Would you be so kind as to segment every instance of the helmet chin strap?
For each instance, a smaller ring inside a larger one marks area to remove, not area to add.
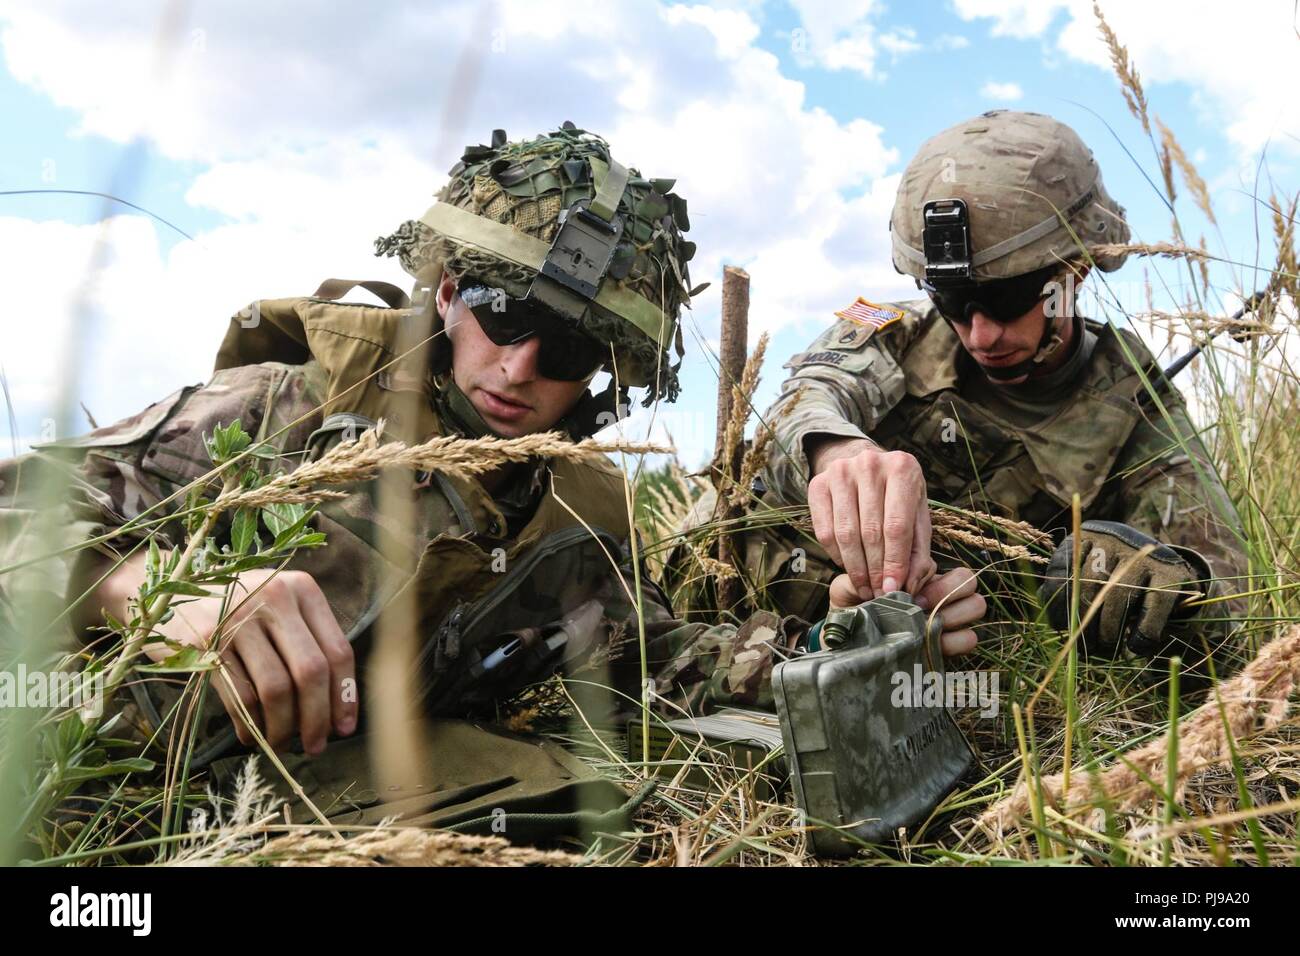
[[[1010,384],[1034,371],[1063,347],[1064,341],[1058,329],[1062,317],[1058,317],[1049,322],[1045,322],[1044,331],[1035,354],[1027,359],[1009,366],[993,368],[981,365],[981,370],[990,381],[996,384]]]

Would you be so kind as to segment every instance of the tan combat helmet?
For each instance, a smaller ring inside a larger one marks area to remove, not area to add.
[[[469,275],[515,298],[537,302],[610,348],[611,385],[602,396],[590,396],[567,429],[576,437],[593,430],[594,419],[625,403],[627,387],[647,387],[646,405],[659,398],[672,402],[678,395],[677,364],[669,362],[670,345],[682,354],[676,320],[692,294],[687,267],[696,247],[681,235],[690,228],[685,200],[672,192],[674,179],[648,179],[617,161],[603,139],[565,122],[561,128],[529,140],[508,141],[503,130],[494,131],[490,145],[468,146],[430,209],[420,219],[404,222],[394,234],[376,240],[376,255],[396,255],[419,288],[435,288],[445,269],[460,279]],[[434,373],[446,373],[451,355],[444,336],[439,336],[433,356]],[[469,413],[466,401],[456,401],[462,423]],[[445,383],[441,391],[459,400],[453,383]]]
[[[958,124],[925,141],[903,174],[891,218],[893,261],[897,270],[921,281],[985,281],[1014,277],[1068,261],[1084,260],[1107,272],[1119,268],[1125,256],[1089,256],[1085,247],[1129,241],[1123,208],[1106,192],[1097,162],[1086,145],[1070,127],[1046,115],[997,109]],[[956,240],[961,229],[944,230],[943,216],[957,213],[958,204],[964,207],[966,249]],[[931,241],[927,244],[927,218],[931,224]]]

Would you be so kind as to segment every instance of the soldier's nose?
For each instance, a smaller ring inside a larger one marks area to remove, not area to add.
[[[973,349],[981,351],[992,351],[1004,332],[1003,326],[989,318],[986,314],[977,310],[972,314],[971,323],[970,344]]]
[[[501,351],[501,365],[506,374],[508,384],[521,384],[533,381],[537,378],[537,362],[540,345],[540,339],[535,335],[519,343],[503,347]]]

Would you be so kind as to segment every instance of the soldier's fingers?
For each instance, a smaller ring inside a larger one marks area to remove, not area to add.
[[[852,480],[845,474],[837,471],[831,481],[831,490],[833,505],[833,535],[840,554],[840,564],[849,575],[861,598],[867,600],[874,596],[870,582],[868,556],[864,553],[861,532],[858,491]]]
[[[977,637],[973,629],[964,629],[956,631],[943,633],[941,637],[941,644],[942,652],[946,657],[962,655],[974,650],[977,643]]]
[[[884,534],[883,526],[886,490],[880,477],[871,472],[856,476],[855,493],[857,546],[862,554],[868,577],[867,584],[870,598],[883,592]]]
[[[1094,601],[1099,597],[1102,603],[1097,612],[1098,622],[1098,634],[1104,646],[1118,650],[1119,643],[1125,635],[1133,614],[1141,608],[1142,598],[1141,592],[1135,592],[1128,582],[1118,581],[1101,594],[1100,591]],[[1087,611],[1081,604],[1080,611],[1080,619]]]
[[[235,645],[254,685],[261,708],[267,741],[277,749],[291,738],[294,730],[296,705],[292,678],[270,638],[262,628],[260,619],[253,619],[242,626],[235,638]]]
[[[968,567],[958,567],[948,572],[936,580],[936,589],[943,595],[953,599],[962,598],[976,593],[978,585],[978,575]]]
[[[355,689],[355,660],[353,651],[319,587],[302,588],[298,595],[300,610],[329,667],[329,688],[332,724],[338,734],[349,735],[356,728],[358,707]]]
[[[961,598],[945,602],[940,609],[945,630],[955,630],[963,628],[980,620],[986,615],[986,603],[984,597],[978,594],[972,594]]]
[[[910,594],[919,595],[937,572],[937,565],[931,554],[932,531],[930,510],[927,502],[923,500],[917,511],[910,561],[910,572],[904,589]]]
[[[1140,615],[1128,640],[1129,649],[1136,654],[1147,656],[1155,654],[1165,642],[1164,637],[1168,623],[1177,602],[1182,599],[1182,595],[1178,590],[1161,588],[1153,582],[1149,582],[1147,591],[1143,593]]]
[[[923,499],[915,482],[908,475],[894,474],[885,482],[882,521],[882,556],[880,576],[882,592],[901,590],[910,578],[910,566],[913,549],[914,533],[917,529],[918,506]]]
[[[978,583],[977,576],[969,568],[957,568],[931,580],[923,589],[920,596],[931,607],[939,607],[946,617],[950,603],[975,593]]]
[[[324,751],[331,720],[331,675],[329,663],[303,618],[297,612],[277,616],[269,623],[268,630],[277,651],[293,682],[293,693],[297,706],[297,724],[304,751],[313,755]]]
[[[252,745],[254,738],[237,702],[242,703],[254,721],[260,723],[260,710],[254,686],[245,668],[234,651],[230,650],[222,656],[223,666],[230,678],[229,683],[221,678],[216,680],[217,691],[224,707],[231,719],[239,741],[246,746]]]
[[[833,521],[834,511],[833,503],[828,482],[824,479],[815,479],[809,483],[808,496],[810,513],[816,537],[834,564],[839,567],[845,567],[834,533]]]
[[[1080,543],[1079,572],[1079,580],[1081,599],[1081,606],[1092,599],[1108,580],[1110,575],[1104,552],[1093,555],[1094,543],[1086,539]],[[1073,578],[1073,556],[1067,560],[1066,577]]]
[[[850,577],[846,574],[840,574],[833,579],[829,588],[829,597],[830,607],[834,608],[853,607],[861,603],[861,598]]]

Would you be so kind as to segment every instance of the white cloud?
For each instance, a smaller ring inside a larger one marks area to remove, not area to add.
[[[922,49],[913,29],[902,27],[883,33],[878,33],[874,20],[882,11],[882,5],[876,0],[789,0],[800,18],[800,26],[791,38],[792,49],[796,57],[805,65],[814,64],[833,71],[846,70],[857,72],[867,79],[878,80],[883,78],[878,68],[878,54],[881,49],[895,58]]]
[[[716,43],[718,55],[724,59],[733,59],[741,55],[759,36],[759,27],[748,14],[740,10],[717,9],[705,6],[689,6],[677,4],[664,9],[663,17],[669,24],[692,23],[705,27],[712,35]]]
[[[32,438],[47,418],[59,418],[60,401],[68,402],[59,433],[83,431],[88,426],[76,403],[83,402],[101,425],[124,417],[182,385],[205,381],[230,317],[253,299],[310,294],[326,276],[384,278],[404,286],[409,280],[391,260],[374,260],[371,239],[392,229],[409,211],[410,197],[404,183],[373,176],[314,178],[301,170],[314,162],[300,157],[296,176],[283,157],[262,170],[241,163],[215,169],[196,180],[188,199],[240,216],[262,199],[260,213],[209,230],[162,250],[153,222],[140,215],[116,215],[94,226],[0,217],[0,255],[11,275],[22,276],[25,287],[44,290],[38,308],[8,308],[0,317],[6,371],[22,434]],[[356,171],[392,162],[375,150],[337,159],[339,167]],[[336,218],[352,225],[340,230]]]
[[[1107,0],[1101,5],[1108,22],[1126,48],[1139,72],[1154,111],[1160,112],[1159,83],[1184,82],[1197,91],[1197,99],[1213,123],[1223,126],[1229,139],[1245,153],[1257,153],[1269,140],[1288,150],[1300,150],[1300,99],[1295,93],[1300,77],[1294,9],[1291,4],[1238,4],[1229,8],[1217,0],[1147,0],[1141,3],[1123,3]],[[1057,51],[1110,72],[1110,56],[1099,35],[1090,0],[955,0],[955,8],[963,19],[992,19],[992,33],[1020,37],[1043,36],[1064,12],[1059,31],[1051,37]]]
[[[0,218],[0,253],[11,276],[21,276],[27,288],[42,290],[40,298],[0,313],[6,373],[21,436],[53,437],[90,427],[76,404],[83,401],[101,425],[139,410],[144,395],[154,400],[182,385],[204,380],[209,372],[223,323],[220,318],[204,327],[204,294],[175,287],[182,272],[169,270],[161,256],[151,223],[141,216],[115,216],[96,225],[73,225],[57,221],[36,223],[10,217]],[[203,342],[203,349],[177,347],[195,341]]]
[[[465,139],[487,137],[477,118],[491,112],[494,123],[509,130],[568,119],[598,128],[621,109],[619,99],[631,85],[645,87],[638,107],[660,112],[698,87],[724,82],[725,72],[716,48],[747,45],[745,14],[704,9],[683,18],[697,20],[696,26],[668,23],[653,4],[624,8],[591,0],[499,0],[494,4],[449,0],[434,11],[416,2],[376,5],[361,22],[349,13],[322,15],[320,6],[300,0],[272,4],[251,0],[199,5],[186,23],[160,23],[156,7],[107,8],[80,0],[13,0],[0,15],[0,46],[12,76],[78,113],[82,129],[123,143],[144,135],[169,157],[208,162],[262,156],[269,145],[379,136],[405,143],[414,154],[449,161]]]
[[[995,20],[992,29],[993,35],[1020,38],[1029,38],[1042,34],[1059,12],[1060,8],[1067,5],[1070,0],[954,0],[954,8],[963,19],[990,18]]]
[[[1012,82],[1001,82],[989,81],[984,84],[980,91],[981,96],[991,99],[1010,102],[1020,100],[1023,96],[1023,91],[1019,84]]]
[[[253,298],[308,294],[326,275],[406,280],[393,261],[372,259],[371,240],[422,212],[465,141],[485,141],[494,125],[520,136],[568,118],[609,138],[617,155],[651,176],[674,176],[691,209],[695,281],[714,280],[693,313],[706,337],[716,337],[717,282],[724,256],[743,256],[755,289],[751,331],[820,325],[856,294],[884,294],[899,284],[889,264],[887,224],[898,154],[885,144],[882,128],[862,118],[845,123],[806,103],[804,85],[782,74],[777,57],[755,46],[760,28],[745,7],[505,3],[475,21],[475,4],[431,14],[415,4],[377,6],[360,30],[354,18],[323,19],[298,6],[239,3],[204,6],[172,35],[170,67],[155,68],[158,27],[147,17],[103,14],[97,6],[57,1],[13,3],[0,18],[0,45],[13,76],[76,113],[82,131],[126,142],[141,136],[168,156],[204,164],[185,196],[189,203],[218,212],[227,221],[163,252],[148,220],[128,215],[111,220],[111,262],[90,269],[99,352],[94,367],[71,379],[101,423],[125,415],[178,386],[204,379],[229,316]],[[98,227],[0,219],[0,250],[22,252],[6,261],[52,288],[89,262]],[[65,325],[17,326],[9,311],[2,334],[26,338],[5,368],[30,420],[52,409],[61,370],[48,343],[66,335],[72,303],[54,304]],[[854,25],[874,7],[859,2],[849,10],[823,5],[840,56],[852,59]],[[914,41],[901,31],[883,47],[901,53]],[[864,36],[860,57],[875,56]],[[122,367],[149,371],[123,378]]]
[[[880,35],[879,40],[880,47],[896,57],[921,50],[924,46],[916,39],[916,31],[910,28],[903,27]]]

